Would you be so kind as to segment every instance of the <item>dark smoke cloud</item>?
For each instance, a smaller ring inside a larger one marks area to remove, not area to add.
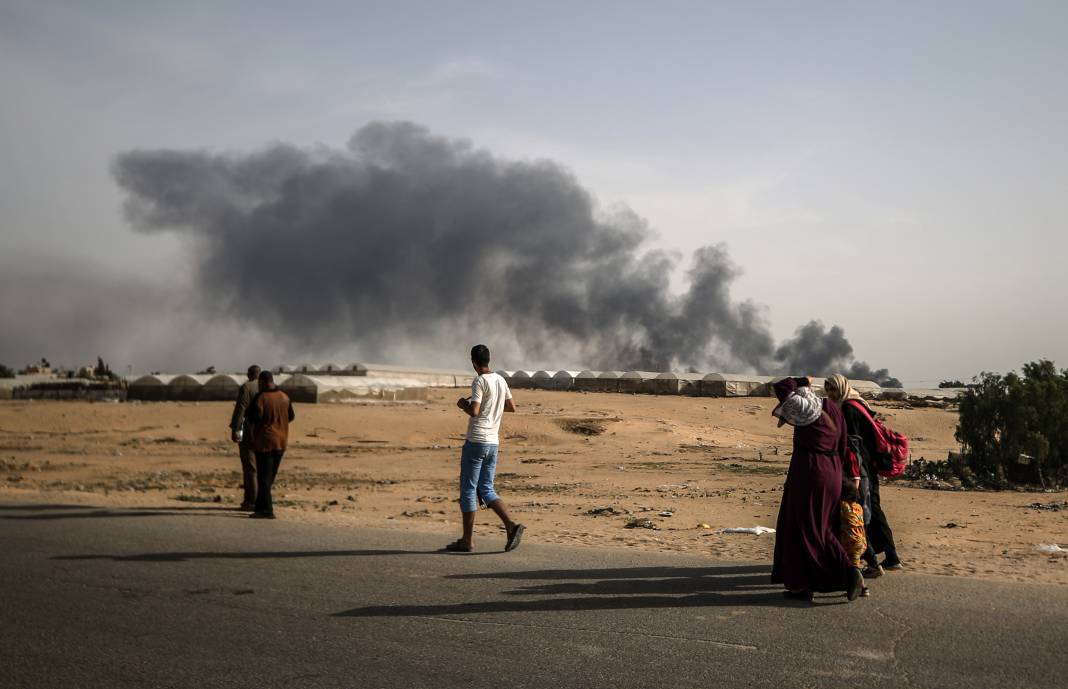
[[[475,339],[496,343],[497,363],[589,366],[593,368],[667,370],[674,367],[825,373],[852,365],[852,349],[837,326],[828,333],[801,329],[796,347],[776,347],[759,306],[732,300],[729,287],[739,272],[721,245],[702,248],[691,259],[688,291],[675,295],[668,286],[677,259],[647,247],[651,234],[644,221],[627,210],[606,216],[567,170],[553,162],[503,160],[466,142],[438,137],[410,123],[372,123],[355,132],[346,150],[276,145],[250,155],[220,155],[207,152],[135,151],[118,156],[113,175],[127,193],[126,216],[138,231],[178,231],[194,239],[199,290],[216,311],[255,324],[294,349],[308,352],[349,351],[365,359],[395,359],[394,342],[420,342],[427,350],[462,349]]]
[[[784,363],[786,370],[801,372],[819,372],[815,375],[825,375],[836,372],[842,373],[851,379],[875,381],[886,387],[901,387],[900,381],[890,375],[886,368],[873,370],[867,363],[854,360],[853,348],[846,338],[843,329],[836,325],[827,330],[823,324],[817,321],[812,321],[797,329],[795,337],[781,344],[774,355]]]

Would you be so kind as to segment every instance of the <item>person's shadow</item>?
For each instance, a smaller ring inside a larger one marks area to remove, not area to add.
[[[499,600],[442,604],[418,604],[366,606],[335,613],[335,617],[361,617],[448,616],[504,612],[574,611],[731,606],[768,606],[797,607],[799,603],[783,598],[781,586],[770,584],[770,568],[762,565],[728,565],[698,568],[647,567],[600,569],[547,570],[451,575],[447,579],[498,579],[531,583],[502,590],[501,594],[509,598]]]

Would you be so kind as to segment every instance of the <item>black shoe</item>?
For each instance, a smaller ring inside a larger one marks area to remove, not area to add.
[[[272,513],[265,513],[255,512],[249,516],[254,519],[276,519],[276,516]]]
[[[525,526],[521,524],[517,524],[514,530],[507,539],[504,551],[509,552],[516,549],[519,545],[522,537],[525,530]]]
[[[237,509],[244,512],[253,512],[255,508],[253,503],[242,503]]]
[[[813,592],[810,590],[800,590],[796,591],[788,590],[783,591],[783,597],[790,599],[811,602],[813,599]]]
[[[860,569],[852,566],[849,573],[849,585],[847,591],[847,600],[853,601],[860,596],[864,588],[864,579]]]
[[[883,567],[877,564],[873,566],[867,564],[862,571],[862,574],[865,579],[874,579],[882,576],[884,572]]]

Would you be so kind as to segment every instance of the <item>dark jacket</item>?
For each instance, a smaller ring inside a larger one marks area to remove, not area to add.
[[[258,381],[254,380],[248,380],[240,386],[234,408],[232,414],[230,425],[231,430],[235,432],[240,428],[244,426],[243,444],[250,444],[252,441],[252,436],[251,427],[246,417],[247,411],[252,401],[258,392]]]
[[[864,414],[855,408],[855,402],[848,401],[842,405],[842,411],[845,419],[848,435],[858,437],[861,453],[858,458],[863,464],[865,473],[869,478],[877,473],[877,468],[874,463],[875,453],[875,430]]]

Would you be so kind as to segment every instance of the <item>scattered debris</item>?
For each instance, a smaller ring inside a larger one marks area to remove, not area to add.
[[[775,529],[762,526],[755,526],[753,527],[736,527],[724,528],[717,531],[717,533],[732,533],[758,535],[773,533],[775,533]]]
[[[1062,547],[1057,544],[1038,544],[1034,546],[1034,551],[1045,554],[1054,555],[1068,554],[1068,549]]]
[[[652,520],[647,518],[631,517],[624,523],[624,528],[632,529],[637,528],[642,528],[654,530],[659,530],[659,528]]]
[[[710,524],[706,523],[699,523],[696,528],[705,529],[710,529],[712,528]]]
[[[430,517],[434,515],[427,509],[415,511],[403,511],[402,516],[411,518],[422,517]]]
[[[1055,501],[1046,503],[1036,502],[1027,505],[1026,507],[1031,509],[1047,511],[1055,511],[1068,510],[1068,500],[1062,500],[1060,501]]]
[[[585,512],[586,515],[595,516],[614,516],[626,514],[630,514],[629,510],[622,509],[618,509],[612,506],[605,506],[591,509]]]
[[[665,510],[658,513],[658,516],[665,517],[672,517],[673,515],[673,511],[669,510]]]
[[[606,428],[604,424],[598,419],[562,419],[557,421],[564,430],[573,433],[589,436],[601,435],[605,432]]]
[[[965,525],[958,524],[954,522],[948,522],[942,527],[945,528],[965,528]]]

